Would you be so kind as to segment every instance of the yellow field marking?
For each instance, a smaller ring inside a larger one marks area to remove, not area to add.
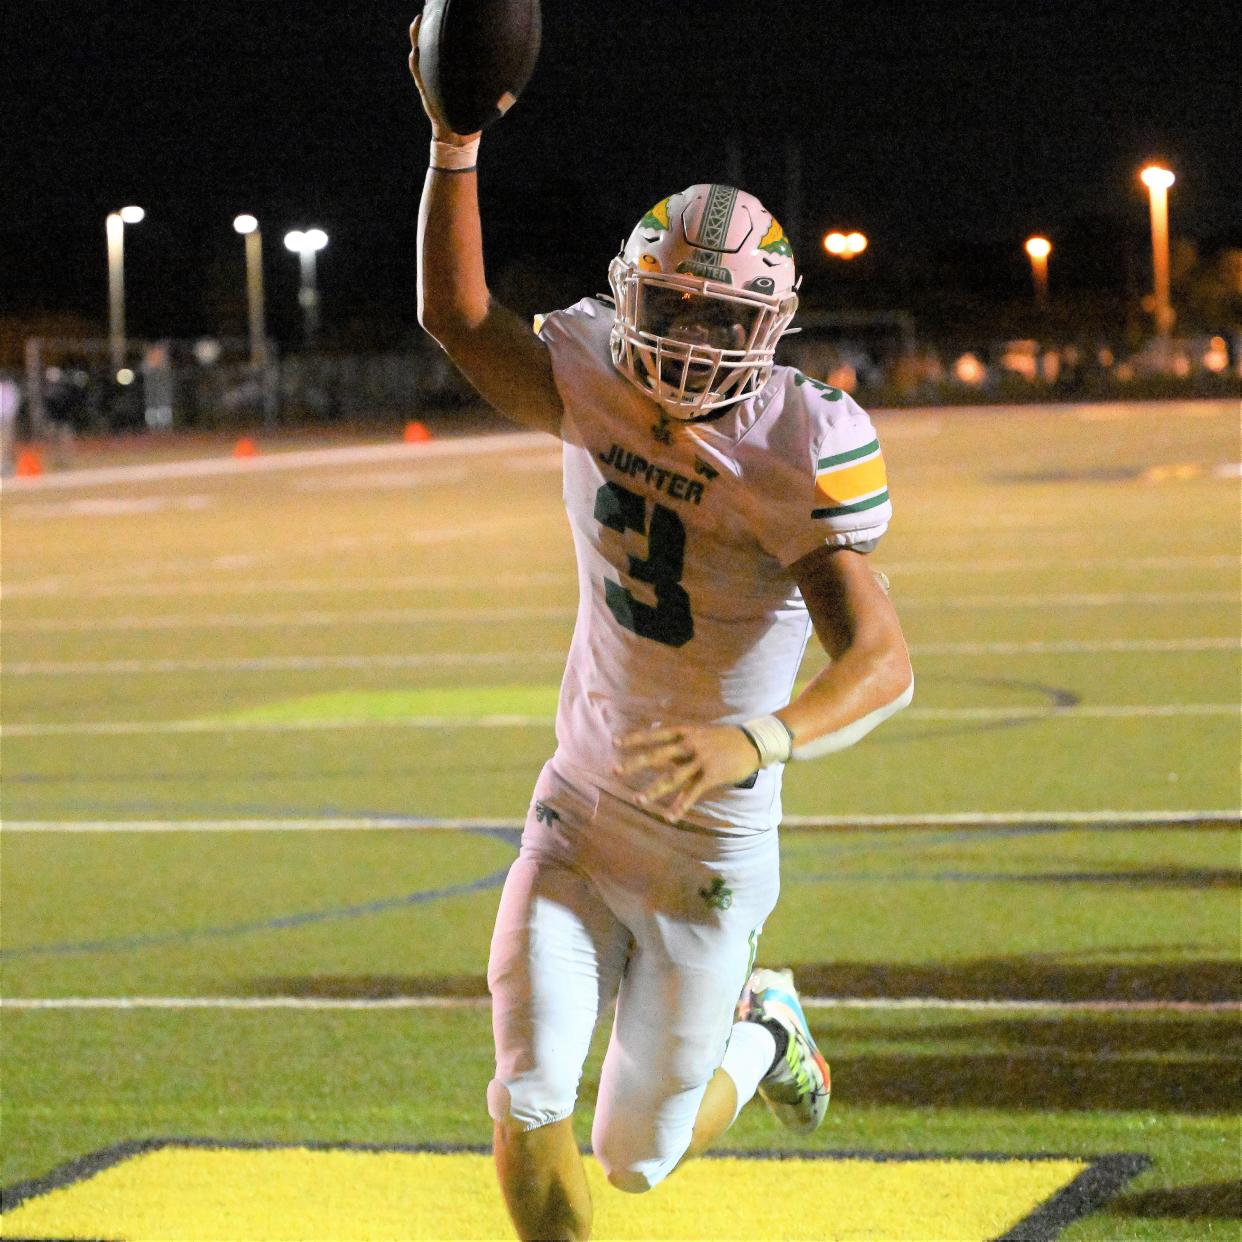
[[[280,1242],[314,1238],[319,1242],[496,1239],[512,1237],[487,1155],[394,1151],[168,1147],[138,1154],[92,1176],[29,1199],[5,1216],[2,1236],[124,1239],[128,1242]],[[693,1162],[646,1196],[627,1196],[609,1187],[594,1159],[586,1162],[597,1214],[593,1234],[597,1239],[805,1239],[868,1242],[917,1238],[924,1242],[980,1242],[1004,1233],[1091,1166],[1072,1159],[750,1159],[724,1157]]]

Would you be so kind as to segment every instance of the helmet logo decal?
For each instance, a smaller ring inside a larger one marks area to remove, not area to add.
[[[687,240],[694,246],[717,251],[726,251],[729,227],[739,192],[731,186],[711,185],[698,227],[697,236],[687,236]]]
[[[767,231],[759,243],[759,249],[770,253],[779,254],[792,259],[793,255],[792,248],[786,237],[782,228],[776,220],[772,219]]]
[[[668,207],[671,195],[657,203],[642,219],[637,227],[641,229],[652,229],[666,232],[671,228]]]

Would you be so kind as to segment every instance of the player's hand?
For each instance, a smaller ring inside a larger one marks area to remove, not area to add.
[[[408,58],[409,69],[418,89],[423,108],[431,122],[434,140],[454,145],[464,145],[476,138],[479,134],[460,135],[451,130],[430,104],[419,70],[418,38],[422,15],[421,13],[414,20],[410,27],[411,51]]]
[[[739,727],[732,725],[686,726],[662,726],[632,732],[617,740],[622,756],[613,773],[622,778],[647,777],[648,782],[638,796],[638,802],[671,822],[676,822],[707,792],[717,787],[736,784],[756,771],[758,758],[755,747]]]

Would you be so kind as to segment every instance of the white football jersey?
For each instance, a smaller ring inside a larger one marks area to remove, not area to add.
[[[617,373],[608,347],[614,311],[592,298],[542,318],[537,331],[549,349],[563,408],[563,495],[576,549],[580,599],[557,715],[557,768],[629,801],[642,782],[628,785],[611,773],[618,758],[613,740],[635,728],[678,723],[739,723],[787,705],[811,629],[811,619],[788,567],[819,546],[869,545],[885,531],[891,513],[882,458],[869,416],[845,394],[779,365],[761,392],[705,423],[680,423],[662,418],[660,408]],[[781,766],[761,770],[750,786],[713,790],[686,815],[686,822],[718,832],[747,833],[770,829],[780,821]]]

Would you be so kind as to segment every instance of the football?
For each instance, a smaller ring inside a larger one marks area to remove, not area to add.
[[[541,43],[541,16],[539,0],[426,0],[418,33],[419,71],[431,105],[455,133],[468,134],[480,130],[503,115],[516,100],[532,76]]]

